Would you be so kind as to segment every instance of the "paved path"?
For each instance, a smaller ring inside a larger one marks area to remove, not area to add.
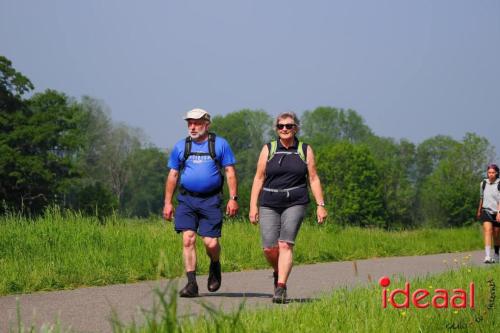
[[[42,323],[54,323],[58,317],[64,328],[70,327],[78,332],[111,332],[110,318],[113,308],[122,322],[130,323],[132,318],[141,318],[137,310],[141,308],[150,308],[155,298],[153,288],[157,287],[164,288],[169,280],[157,281],[101,287],[84,288],[68,291],[43,292],[0,297],[0,332],[7,332],[9,321],[16,329],[16,300],[19,300],[23,322],[28,325],[32,323],[40,327]],[[364,260],[295,266],[288,283],[288,296],[294,301],[305,302],[342,286],[351,287],[364,284],[370,281],[377,281],[381,276],[402,275],[408,278],[441,272],[460,267],[464,262],[468,265],[482,265],[483,250],[460,253],[402,257],[380,258]],[[204,312],[204,308],[199,304],[200,300],[227,311],[236,309],[244,299],[247,307],[284,306],[271,304],[272,288],[272,275],[270,269],[228,273],[223,273],[223,285],[217,293],[208,293],[206,289],[206,276],[198,277],[201,297],[194,299],[179,299],[178,313],[182,315],[192,315]],[[181,287],[186,283],[185,279],[174,280]]]

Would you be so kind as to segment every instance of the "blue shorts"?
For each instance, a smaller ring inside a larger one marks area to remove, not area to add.
[[[206,198],[196,197],[188,195],[178,194],[177,199],[178,201],[178,205],[175,211],[174,219],[175,229],[178,233],[187,230],[191,230],[197,232],[200,236],[205,237],[219,238],[221,235],[222,224],[221,195],[217,194]]]

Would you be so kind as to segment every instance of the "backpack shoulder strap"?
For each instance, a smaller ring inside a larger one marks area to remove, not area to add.
[[[481,184],[481,187],[483,194],[486,186],[486,184],[487,180],[485,179],[484,179]],[[500,193],[500,180],[497,184],[497,189]]]
[[[180,170],[178,171],[182,171],[184,169],[186,160],[188,159],[191,153],[192,141],[192,139],[189,135],[187,138],[186,136],[185,142],[183,158],[181,161],[180,166]]]
[[[223,192],[224,182],[224,175],[222,165],[219,159],[217,158],[216,153],[215,145],[216,139],[216,134],[212,132],[209,132],[208,140],[208,144],[209,154],[213,161],[214,161],[217,168],[219,172],[219,174],[222,180],[221,182],[221,186],[219,190],[221,194]]]
[[[306,155],[305,149],[306,147],[302,141],[298,141],[298,144],[297,151],[301,159],[307,164]]]
[[[209,153],[211,157],[213,160],[217,160],[216,155],[215,145],[216,135],[215,133],[210,132],[208,138],[208,143]]]
[[[277,141],[275,140],[268,143],[269,154],[268,155],[268,161],[270,161],[272,159],[276,152],[277,148]]]
[[[191,154],[192,140],[192,139],[190,136],[186,137],[185,142],[185,143],[183,159],[185,162],[189,157],[189,155]]]

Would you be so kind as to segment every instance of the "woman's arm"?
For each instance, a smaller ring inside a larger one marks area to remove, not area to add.
[[[269,152],[267,146],[268,145],[264,145],[259,156],[257,164],[256,172],[253,183],[251,191],[250,204],[249,214],[250,222],[254,224],[258,223],[258,202],[259,196],[263,186],[265,178],[265,171]]]
[[[317,220],[319,224],[323,223],[326,218],[328,214],[325,207],[324,199],[320,179],[317,173],[315,164],[314,153],[310,145],[308,145],[307,150],[307,163],[310,187],[313,195],[315,199],[317,206]]]

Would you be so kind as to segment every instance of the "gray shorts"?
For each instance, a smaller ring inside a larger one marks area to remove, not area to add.
[[[277,246],[279,241],[283,241],[293,245],[305,215],[306,205],[296,205],[286,208],[281,208],[259,207],[259,220],[262,244],[263,248],[268,248]]]

